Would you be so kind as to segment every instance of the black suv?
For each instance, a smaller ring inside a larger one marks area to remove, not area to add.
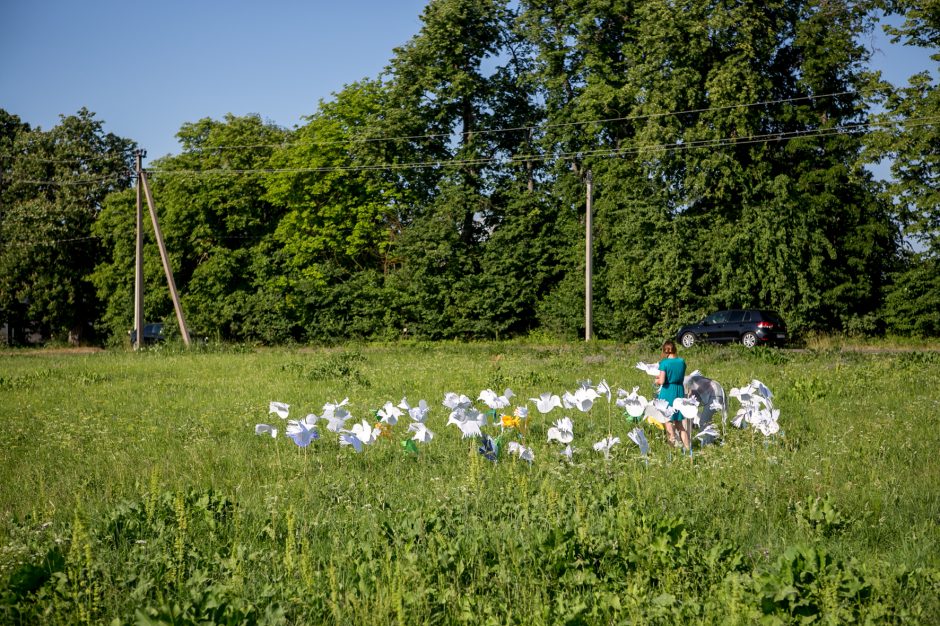
[[[739,341],[748,348],[758,345],[783,344],[787,339],[787,331],[786,324],[776,312],[756,309],[734,310],[720,311],[709,315],[697,323],[681,327],[676,335],[679,342],[687,349],[699,341],[722,342]]]
[[[165,342],[164,327],[163,323],[145,323],[143,329],[143,341],[144,345],[149,345]],[[129,333],[132,346],[136,344],[136,329],[132,329]]]

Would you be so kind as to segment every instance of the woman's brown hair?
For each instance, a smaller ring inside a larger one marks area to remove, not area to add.
[[[677,355],[675,343],[670,340],[668,340],[663,343],[662,348],[662,353],[663,357],[670,355]]]

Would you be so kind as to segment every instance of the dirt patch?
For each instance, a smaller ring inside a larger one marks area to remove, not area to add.
[[[102,348],[89,346],[80,346],[78,347],[35,348],[15,349],[0,350],[0,354],[7,356],[18,355],[26,356],[73,355],[81,355],[98,353],[106,351]]]

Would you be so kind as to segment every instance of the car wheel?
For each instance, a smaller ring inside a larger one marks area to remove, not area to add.
[[[686,348],[690,348],[696,343],[696,338],[694,334],[690,332],[682,334],[680,341],[682,345]]]
[[[758,342],[757,336],[751,332],[747,332],[742,336],[741,341],[744,346],[748,348],[752,348],[756,346]]]

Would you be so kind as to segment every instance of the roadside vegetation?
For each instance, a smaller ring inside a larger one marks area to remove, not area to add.
[[[495,465],[477,452],[478,441],[461,438],[440,401],[449,390],[475,398],[485,388],[514,390],[518,406],[545,391],[573,390],[583,378],[650,393],[650,379],[633,364],[656,357],[655,345],[566,344],[522,342],[357,344],[328,349],[201,348],[187,353],[171,344],[137,354],[120,351],[70,355],[15,350],[0,354],[0,621],[7,623],[474,623],[804,623],[936,623],[940,617],[940,465],[933,460],[940,441],[937,427],[940,353],[928,349],[851,351],[832,346],[793,351],[702,346],[683,353],[690,364],[729,389],[759,378],[774,392],[783,432],[767,440],[756,431],[724,429],[723,444],[696,450],[692,459],[665,445],[659,431],[646,425],[651,451],[645,460],[624,435],[632,428],[613,406],[601,400],[587,414],[573,413],[576,453],[569,464],[545,438],[552,419],[533,410],[525,428],[510,433],[535,451],[532,464],[504,455]],[[321,438],[302,450],[289,439],[254,435],[255,423],[285,424],[267,411],[269,400],[288,402],[295,420],[349,396],[352,416],[374,421],[373,410],[404,397],[431,405],[428,426],[436,435],[415,454],[402,449],[403,423],[358,455],[321,427]],[[622,439],[607,461],[591,445],[609,433]]]

